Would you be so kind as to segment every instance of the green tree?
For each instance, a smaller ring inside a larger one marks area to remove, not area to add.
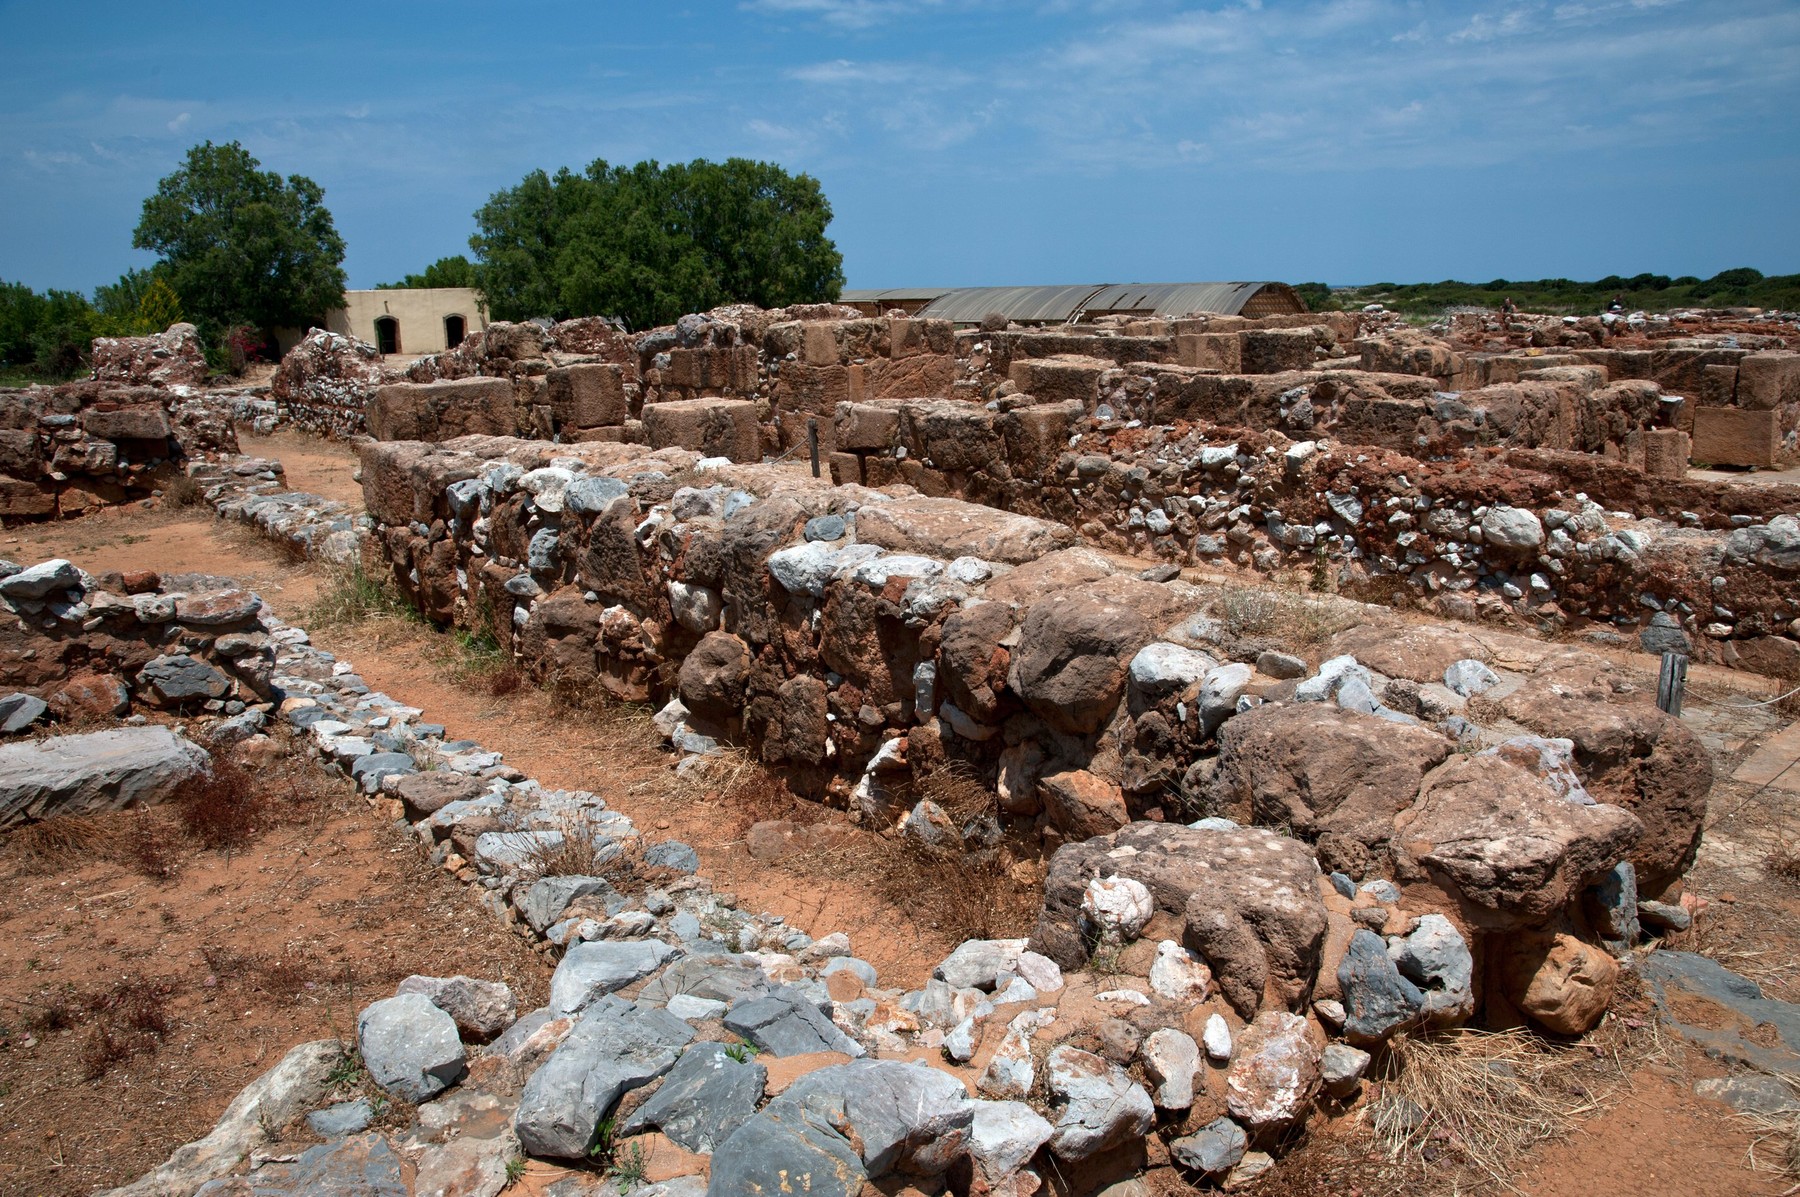
[[[41,295],[23,284],[0,282],[0,365],[21,370],[39,379],[65,379],[84,368],[92,337],[100,334],[102,321],[86,297],[77,292],[51,289]]]
[[[95,288],[94,304],[103,336],[141,336],[159,333],[183,319],[180,301],[172,287],[156,270],[128,270],[115,284]]]
[[[664,167],[653,161],[617,168],[597,159],[581,173],[532,171],[518,186],[496,194],[475,215],[479,230],[470,243],[481,259],[475,272],[495,318],[502,319],[616,314],[637,329],[670,322],[682,314],[736,301],[771,307],[835,299],[843,284],[841,255],[825,233],[832,211],[815,178],[791,175],[777,164],[731,159],[719,164],[702,160]]]
[[[145,201],[133,244],[160,254],[158,270],[179,297],[181,306],[211,341],[233,325],[248,324],[263,330],[302,325],[343,304],[345,245],[323,203],[323,189],[307,177],[260,170],[260,163],[236,142],[218,146],[209,141],[190,149],[182,167],[160,181],[156,193]]]
[[[470,288],[477,287],[476,267],[466,256],[459,254],[438,259],[421,273],[405,275],[399,282],[377,284],[376,289],[437,288]]]

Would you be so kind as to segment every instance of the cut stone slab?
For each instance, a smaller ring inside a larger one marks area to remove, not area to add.
[[[205,750],[162,725],[149,725],[0,745],[0,828],[61,814],[80,815],[158,804],[172,798],[185,785],[209,770],[211,760]]]
[[[583,1159],[595,1141],[599,1124],[622,1094],[662,1075],[675,1065],[680,1049],[693,1039],[693,1029],[663,1009],[642,1008],[609,994],[596,1000],[583,1013],[576,1026],[526,1083],[514,1122],[521,1145],[528,1154],[548,1158]]]
[[[1800,1005],[1767,998],[1756,983],[1725,968],[1709,958],[1688,952],[1655,951],[1642,958],[1642,972],[1664,1024],[1713,1057],[1775,1074],[1800,1075]],[[1696,1000],[1720,1009],[1719,1027],[1702,1026],[1690,1021]]]
[[[654,1094],[619,1126],[620,1135],[633,1135],[655,1128],[688,1151],[711,1155],[735,1130],[756,1113],[767,1077],[767,1068],[753,1061],[740,1062],[730,1056],[725,1044],[699,1043],[685,1052]]]
[[[857,540],[896,551],[950,560],[966,556],[1010,564],[1031,563],[1051,552],[1072,546],[1077,539],[1073,530],[1062,524],[953,499],[918,496],[865,505],[857,511]]]

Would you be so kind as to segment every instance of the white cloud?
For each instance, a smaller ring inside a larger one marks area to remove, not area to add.
[[[865,29],[888,20],[904,16],[923,5],[933,7],[933,0],[746,0],[742,7],[772,15],[814,17],[830,25],[847,29]]]
[[[171,133],[178,132],[189,123],[192,117],[191,112],[183,111],[165,124]]]

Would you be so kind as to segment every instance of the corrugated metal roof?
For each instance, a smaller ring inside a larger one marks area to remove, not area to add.
[[[888,288],[884,289],[846,289],[841,292],[837,302],[845,304],[891,302],[929,301],[946,294],[950,288]]]
[[[1083,285],[961,288],[951,290],[929,304],[918,314],[923,317],[948,319],[956,323],[975,324],[991,313],[1000,313],[1009,319],[1024,322],[1065,322],[1075,313],[1086,309],[1086,299],[1100,289],[1096,284]]]
[[[1227,283],[1131,284],[1103,287],[1087,300],[1086,309],[1091,312],[1143,311],[1156,316],[1171,317],[1197,312],[1236,315],[1265,284],[1261,282],[1231,282]]]
[[[1258,282],[1166,284],[1095,284],[1048,286],[953,288],[941,292],[917,314],[922,317],[943,318],[962,324],[977,324],[990,313],[999,313],[1011,320],[1028,323],[1063,323],[1089,312],[1141,311],[1156,316],[1171,317],[1196,312],[1238,315],[1256,294],[1271,283]],[[923,293],[845,292],[846,303],[852,294],[876,296],[888,299],[919,298]]]

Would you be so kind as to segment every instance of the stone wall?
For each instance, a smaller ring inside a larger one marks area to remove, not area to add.
[[[183,387],[127,386],[98,382],[0,391],[0,519],[37,519],[67,517],[147,496],[180,473],[185,463],[224,453],[235,453],[238,447],[231,417],[233,396]]]
[[[1481,450],[1448,464],[1334,439],[1304,439],[1185,420],[1171,427],[1131,428],[1093,419],[1079,400],[1037,404],[1018,394],[989,407],[943,401],[844,404],[838,411],[834,478],[879,487],[902,483],[929,495],[958,498],[1065,523],[1090,545],[1183,565],[1225,562],[1266,575],[1292,571],[1338,592],[1383,599],[1398,584],[1448,617],[1557,628],[1594,622],[1599,636],[1638,635],[1648,651],[1670,648],[1781,677],[1800,677],[1800,536],[1800,489],[1661,481],[1595,455]]]

